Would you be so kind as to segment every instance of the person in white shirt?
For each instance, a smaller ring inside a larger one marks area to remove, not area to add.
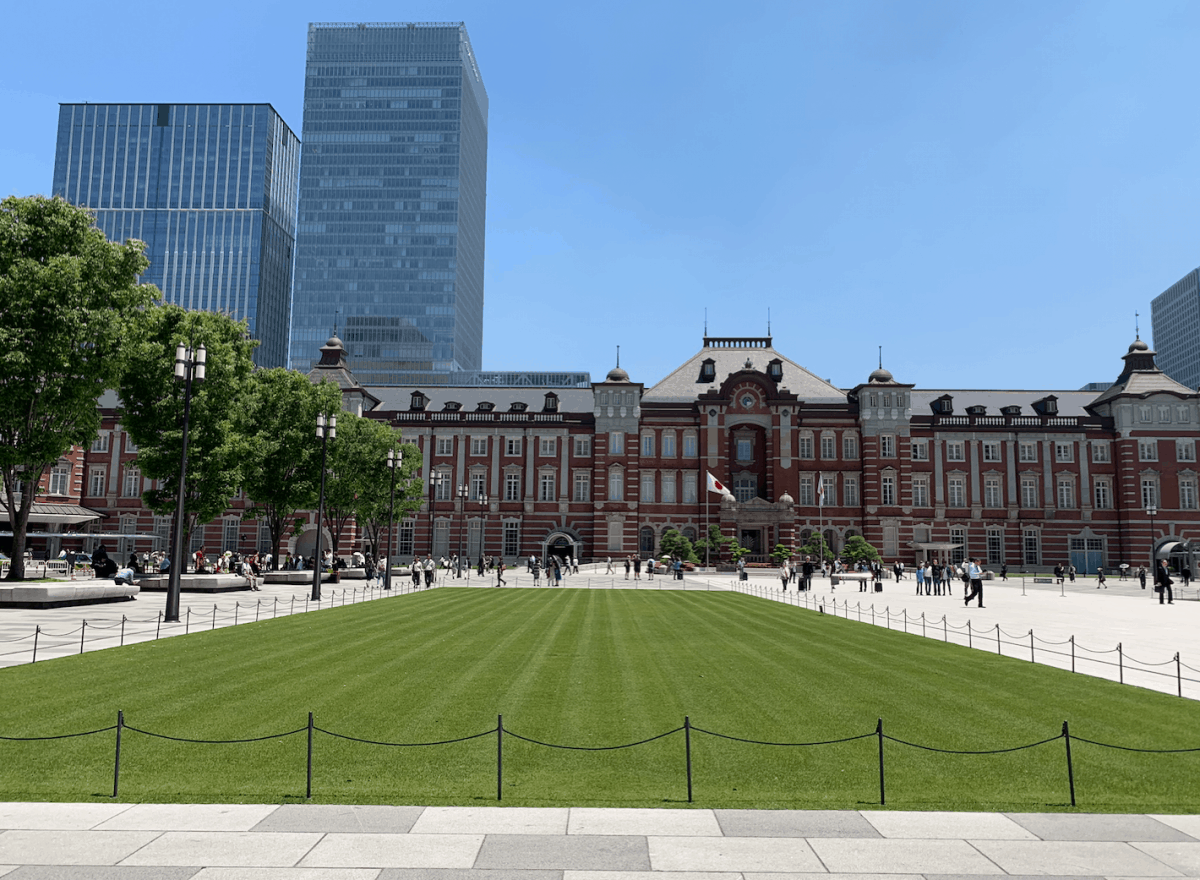
[[[967,567],[967,575],[969,579],[970,586],[970,590],[966,593],[964,605],[968,607],[972,599],[978,597],[978,607],[983,609],[983,591],[982,578],[983,574],[976,558],[973,557],[969,559]]]

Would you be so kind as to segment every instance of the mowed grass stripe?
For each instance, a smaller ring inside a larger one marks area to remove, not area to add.
[[[694,725],[734,736],[780,742],[832,739],[869,732],[881,716],[889,735],[950,749],[1003,748],[1053,736],[1066,718],[1077,735],[1134,746],[1181,747],[1196,735],[1196,703],[729,592],[438,589],[389,601],[366,603],[4,670],[0,678],[6,697],[0,735],[54,734],[110,724],[121,707],[132,725],[152,731],[199,738],[239,738],[301,727],[312,710],[320,727],[364,739],[407,742],[448,739],[488,730],[502,712],[507,730],[553,743],[596,747],[631,742],[676,728],[688,714]],[[697,802],[710,807],[869,807],[879,796],[874,738],[836,746],[781,748],[734,743],[696,733],[693,742]],[[317,734],[314,800],[331,802],[494,803],[495,737],[422,749],[392,749],[353,743]],[[236,747],[182,745],[131,735],[125,740],[123,796],[131,800],[284,801],[303,795],[304,737]],[[684,793],[682,733],[634,749],[597,752],[561,751],[506,738],[505,803],[639,806],[680,803]],[[929,809],[1061,809],[1067,800],[1064,748],[1060,743],[991,758],[939,755],[888,743],[889,806]],[[1196,810],[1198,755],[1140,756],[1077,744],[1074,754],[1082,808],[1096,810]],[[51,744],[0,744],[0,798],[65,799],[100,797],[111,783],[112,734]]]

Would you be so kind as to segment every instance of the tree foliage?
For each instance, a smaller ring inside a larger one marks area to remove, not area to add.
[[[719,526],[715,524],[709,524],[707,536],[699,538],[693,545],[693,549],[697,556],[698,560],[719,561],[721,557],[722,547],[734,543],[734,539],[723,535]]]
[[[25,538],[36,489],[45,471],[73,446],[90,443],[101,425],[96,399],[116,384],[121,347],[139,312],[159,298],[157,288],[135,282],[148,265],[142,241],[129,240],[122,244],[108,242],[96,225],[92,214],[59,198],[26,197],[9,197],[0,202],[0,378],[0,473],[13,534],[13,557],[8,579],[22,580]]]
[[[811,556],[818,560],[833,561],[835,556],[830,545],[825,540],[823,535],[815,532],[801,548],[800,553]]]
[[[770,554],[770,559],[778,565],[782,566],[784,562],[791,558],[793,551],[781,543],[777,543]]]
[[[378,467],[378,473],[366,482],[373,490],[362,493],[357,506],[357,521],[373,551],[378,556],[390,556],[389,547],[383,542],[389,542],[394,549],[395,543],[390,540],[390,532],[383,532],[389,526],[389,509],[391,502],[391,481],[393,476],[386,466],[386,449]],[[419,477],[422,460],[420,449],[412,444],[401,444],[399,432],[392,430],[392,448],[402,456],[402,464],[395,474],[395,505],[391,525],[397,524],[410,514],[419,510],[422,504],[423,484]]]
[[[206,379],[193,384],[189,418],[188,461],[185,489],[184,546],[195,527],[223,514],[241,482],[243,465],[249,457],[245,413],[254,345],[245,323],[217,313],[188,311],[176,305],[162,304],[143,311],[126,350],[119,388],[121,424],[139,447],[135,462],[144,476],[160,481],[160,486],[143,494],[146,505],[161,516],[175,511],[183,437],[184,383],[174,378],[176,346],[180,342],[197,348],[202,342],[207,348]]]
[[[663,535],[660,541],[660,555],[667,555],[673,558],[677,557],[684,561],[695,563],[699,561],[696,555],[694,547],[690,540],[676,529],[668,529]]]
[[[297,522],[296,511],[316,508],[321,461],[320,446],[314,435],[317,413],[337,412],[341,404],[341,391],[335,384],[327,382],[316,384],[300,372],[277,368],[256,371],[249,376],[241,413],[243,430],[247,439],[246,454],[242,462],[242,486],[253,505],[246,511],[245,518],[262,520],[270,531],[272,549],[277,548],[284,536]]]
[[[880,559],[880,555],[874,546],[867,542],[862,536],[854,535],[847,539],[841,555],[848,561],[856,563],[860,561],[876,561]]]

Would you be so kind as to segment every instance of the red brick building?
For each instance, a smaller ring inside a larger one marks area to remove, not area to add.
[[[834,548],[861,534],[889,560],[974,555],[1016,570],[1073,562],[1082,571],[1149,563],[1152,545],[1177,564],[1190,562],[1194,540],[1200,550],[1196,437],[1200,426],[1200,395],[1170,379],[1154,366],[1154,353],[1137,340],[1121,359],[1125,362],[1115,385],[1105,391],[928,390],[898,381],[880,368],[853,389],[838,389],[774,349],[770,338],[704,338],[702,348],[682,366],[648,388],[618,367],[590,387],[360,387],[335,338],[312,375],[333,378],[342,387],[347,408],[389,422],[422,456],[427,503],[398,532],[398,553],[448,555],[460,550],[473,560],[482,551],[511,559],[547,551],[592,560],[656,551],[662,534],[672,527],[695,539],[711,521],[762,558],[778,543],[793,547],[820,531]],[[135,451],[111,418],[92,448],[65,459],[48,477],[45,501],[74,502],[104,514],[96,530],[112,535],[150,535],[164,546],[170,523],[142,509]],[[212,550],[263,548],[255,522],[241,522],[244,498],[194,540]],[[315,535],[312,525],[279,551],[310,552]],[[151,549],[151,537],[110,540],[121,548]],[[728,487],[728,497],[706,491],[708,473]],[[342,535],[341,549],[356,547],[357,534]]]

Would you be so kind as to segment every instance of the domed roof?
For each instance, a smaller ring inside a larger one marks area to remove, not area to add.
[[[622,368],[618,366],[610,370],[606,376],[606,382],[629,382],[630,380],[629,374]]]
[[[1130,353],[1137,351],[1148,351],[1149,347],[1147,343],[1142,341],[1139,336],[1134,342],[1130,344],[1127,351]]]
[[[869,374],[868,383],[890,383],[895,381],[892,373],[881,367]]]
[[[326,342],[324,347],[329,348],[344,348],[344,344],[335,333]]]
[[[794,499],[790,494],[785,491],[783,495],[779,498],[779,502],[785,504],[794,504]]]

